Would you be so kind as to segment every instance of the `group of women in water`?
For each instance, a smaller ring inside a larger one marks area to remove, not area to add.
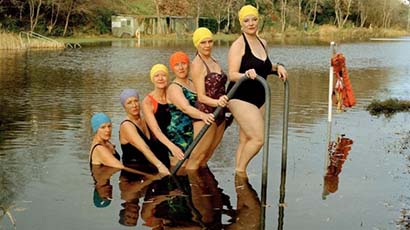
[[[213,35],[211,31],[204,27],[198,28],[193,35],[193,43],[197,51],[195,56],[191,61],[185,52],[174,52],[169,59],[169,67],[175,78],[169,83],[170,74],[167,66],[160,64],[153,65],[149,76],[155,88],[141,101],[137,89],[124,89],[119,97],[126,114],[120,126],[120,133],[119,137],[122,151],[122,163],[114,145],[110,142],[112,127],[111,119],[105,113],[95,113],[91,119],[92,128],[95,133],[90,152],[90,165],[104,165],[122,169],[132,170],[132,164],[153,166],[161,174],[170,174],[169,168],[178,160],[183,160],[187,149],[204,126],[209,125],[208,129],[195,148],[184,166],[186,170],[194,170],[205,166],[222,139],[227,124],[225,114],[229,109],[239,126],[239,143],[236,153],[236,172],[246,174],[246,169],[250,161],[259,151],[263,145],[264,135],[263,131],[265,95],[263,85],[255,80],[258,75],[265,79],[271,74],[277,74],[281,80],[287,80],[287,71],[282,64],[271,62],[268,56],[266,41],[258,37],[258,23],[259,17],[257,9],[250,5],[245,5],[238,13],[242,31],[242,35],[235,40],[230,48],[228,56],[228,74],[224,72],[217,60],[212,57]],[[233,87],[234,83],[244,76],[251,79],[243,82],[235,92],[232,98],[228,98],[226,94]],[[223,111],[214,117],[214,112],[217,107],[222,107]]]

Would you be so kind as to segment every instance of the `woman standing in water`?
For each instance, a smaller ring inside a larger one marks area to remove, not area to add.
[[[186,151],[188,147],[193,141],[193,127],[192,123],[194,119],[202,120],[205,124],[210,124],[214,121],[214,117],[212,113],[205,113],[197,109],[195,105],[197,98],[193,83],[189,78],[189,57],[184,52],[176,52],[170,56],[170,66],[175,75],[174,81],[172,81],[167,90],[167,100],[169,105],[171,116],[171,121],[167,129],[167,134],[169,139],[184,151]]]
[[[228,91],[241,77],[245,76],[251,80],[245,81],[237,90],[235,94],[229,102],[228,107],[232,113],[240,128],[239,135],[239,144],[236,153],[236,171],[239,173],[246,173],[247,166],[251,160],[259,151],[264,143],[264,120],[263,116],[264,112],[265,94],[263,85],[255,79],[258,75],[266,79],[269,74],[277,73],[280,79],[284,81],[287,79],[287,71],[281,63],[272,64],[268,56],[266,40],[261,39],[258,35],[258,25],[259,17],[258,10],[254,7],[250,5],[245,5],[240,10],[238,14],[243,34],[239,38],[234,41],[230,48],[228,56],[229,76],[231,82],[228,87]]]
[[[167,97],[166,92],[168,85],[168,77],[169,79],[168,69],[165,65],[161,64],[155,64],[151,69],[150,74],[150,78],[154,85],[154,90],[149,93],[144,99],[142,103],[142,107],[143,113],[149,128],[155,139],[158,146],[159,151],[166,153],[171,152],[171,162],[178,160],[182,160],[184,156],[184,152],[177,146],[167,138],[166,134],[168,125],[170,124],[171,116],[167,102]]]
[[[167,154],[159,151],[155,151],[154,146],[150,137],[150,133],[147,125],[140,113],[139,93],[134,89],[126,89],[121,92],[120,99],[121,103],[124,108],[126,113],[126,117],[120,126],[120,133],[119,137],[123,154],[123,160],[124,164],[151,165],[155,166],[160,174],[170,174],[168,167],[169,167],[169,158]]]
[[[225,89],[227,77],[219,64],[211,55],[213,44],[213,35],[211,31],[204,27],[200,27],[193,33],[193,43],[197,50],[196,55],[191,64],[191,71],[193,82],[197,91],[197,101],[196,105],[197,109],[205,113],[213,113],[218,106],[225,107],[228,102]],[[186,165],[186,169],[197,169],[200,167],[205,167],[208,161],[211,157],[214,151],[222,139],[225,128],[225,109],[215,118],[215,122],[211,124],[207,131],[202,138],[195,149]],[[198,134],[205,125],[204,121],[198,120],[193,123],[194,131],[194,136],[197,136]]]

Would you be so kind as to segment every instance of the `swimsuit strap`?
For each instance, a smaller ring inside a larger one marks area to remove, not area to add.
[[[207,70],[207,74],[209,74],[211,72],[208,66],[199,53],[197,52],[196,54],[201,60],[205,66]],[[211,57],[212,60],[216,63],[218,62],[213,58]]]
[[[250,51],[248,52],[252,53],[250,46],[247,40],[245,35],[242,33],[242,35],[244,39],[245,43],[245,47],[246,51]],[[263,43],[258,36],[256,36],[259,42],[260,42],[266,53],[267,54],[266,48],[265,47]]]
[[[102,144],[98,143],[94,145],[91,150],[90,155],[90,165],[92,162],[92,156],[95,148],[100,145],[102,146]]]
[[[144,139],[144,136],[149,142],[150,138],[147,137],[144,131],[133,122],[133,121],[127,119],[123,121],[122,121],[120,125],[120,127],[123,123],[128,122],[132,123],[135,127],[136,128],[139,135]],[[148,131],[150,136],[152,135],[150,130],[149,129],[148,127]]]
[[[192,91],[188,88],[181,84],[175,81],[172,81],[171,84],[175,84],[179,86],[183,89],[185,89],[192,93],[196,93]],[[189,79],[190,82],[193,82],[191,81],[193,80]]]
[[[153,113],[155,114],[158,108],[158,101],[150,94],[147,95],[151,102],[153,107]]]

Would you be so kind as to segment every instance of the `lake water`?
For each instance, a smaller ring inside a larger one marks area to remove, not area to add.
[[[158,63],[168,64],[168,58],[174,51],[183,50],[193,57],[195,52],[190,41],[174,42],[144,42],[137,48],[134,41],[116,41],[75,49],[20,52],[0,52],[0,208],[0,229],[130,229],[124,225],[124,218],[132,218],[137,229],[151,229],[158,223],[172,225],[170,220],[150,217],[150,197],[161,197],[169,203],[176,202],[175,197],[184,198],[184,211],[174,211],[174,216],[191,220],[191,227],[175,227],[157,228],[162,229],[200,229],[206,226],[210,229],[259,229],[262,152],[249,165],[249,181],[234,180],[234,154],[237,144],[238,127],[235,123],[227,129],[222,142],[209,163],[210,170],[181,178],[181,184],[169,181],[176,189],[169,193],[157,194],[163,181],[157,181],[142,189],[141,178],[129,178],[121,172],[101,172],[102,177],[112,174],[111,180],[113,200],[105,208],[97,208],[94,204],[94,182],[88,163],[89,145],[92,137],[89,120],[93,112],[104,111],[112,117],[114,127],[112,140],[120,151],[118,140],[118,125],[125,115],[119,101],[120,90],[131,87],[136,88],[144,95],[153,88],[148,76],[152,65]],[[327,104],[330,51],[329,44],[270,44],[269,53],[272,61],[285,63],[289,73],[290,95],[288,149],[285,197],[285,205],[279,205],[281,170],[281,145],[283,98],[283,83],[273,77],[268,80],[272,93],[271,105],[270,146],[265,227],[272,229],[408,229],[410,214],[410,167],[409,155],[410,117],[408,113],[398,113],[389,118],[370,116],[365,107],[374,99],[383,100],[391,97],[410,100],[410,42],[363,42],[338,45],[337,50],[345,54],[350,77],[358,104],[344,113],[333,113],[331,140],[342,134],[354,141],[338,178],[336,191],[324,193],[325,158],[327,146]],[[213,54],[227,72],[227,56],[229,44],[217,43]],[[187,184],[191,184],[191,195],[180,196]],[[208,223],[216,223],[213,228]]]

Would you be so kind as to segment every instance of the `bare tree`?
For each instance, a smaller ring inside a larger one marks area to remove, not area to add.
[[[25,6],[27,2],[28,1],[22,0],[11,0],[10,2],[15,6],[16,6],[19,11],[19,20],[22,21],[23,19],[23,11]]]
[[[161,34],[163,33],[162,28],[160,22],[161,21],[160,6],[161,3],[160,0],[154,0],[155,8],[156,8],[157,24],[157,31],[160,35]]]
[[[56,24],[57,23],[60,11],[60,7],[61,3],[60,0],[51,0],[50,7],[51,8],[50,19],[48,24],[47,26],[48,32],[50,35],[52,31]]]
[[[335,12],[336,20],[338,27],[339,28],[343,28],[347,20],[350,15],[350,12],[352,0],[335,0],[335,4],[334,8]]]
[[[63,34],[63,36],[65,36],[67,32],[69,22],[70,18],[71,15],[74,9],[74,8],[76,1],[77,0],[69,0],[67,1],[66,2],[66,7],[65,24]]]
[[[42,3],[42,0],[28,0],[29,7],[30,23],[30,32],[34,32],[35,27],[37,26],[38,20],[40,16],[40,11]]]
[[[358,3],[358,8],[360,23],[360,27],[364,27],[364,26],[366,22],[368,17],[369,5],[367,0],[359,0]]]
[[[313,27],[315,23],[317,15],[318,5],[319,0],[314,0],[315,2],[313,8],[313,12],[312,10],[313,14],[313,18],[311,22],[311,27]]]
[[[283,33],[285,31],[286,27],[287,19],[286,21],[287,13],[287,5],[288,1],[286,0],[281,0],[281,32]]]

